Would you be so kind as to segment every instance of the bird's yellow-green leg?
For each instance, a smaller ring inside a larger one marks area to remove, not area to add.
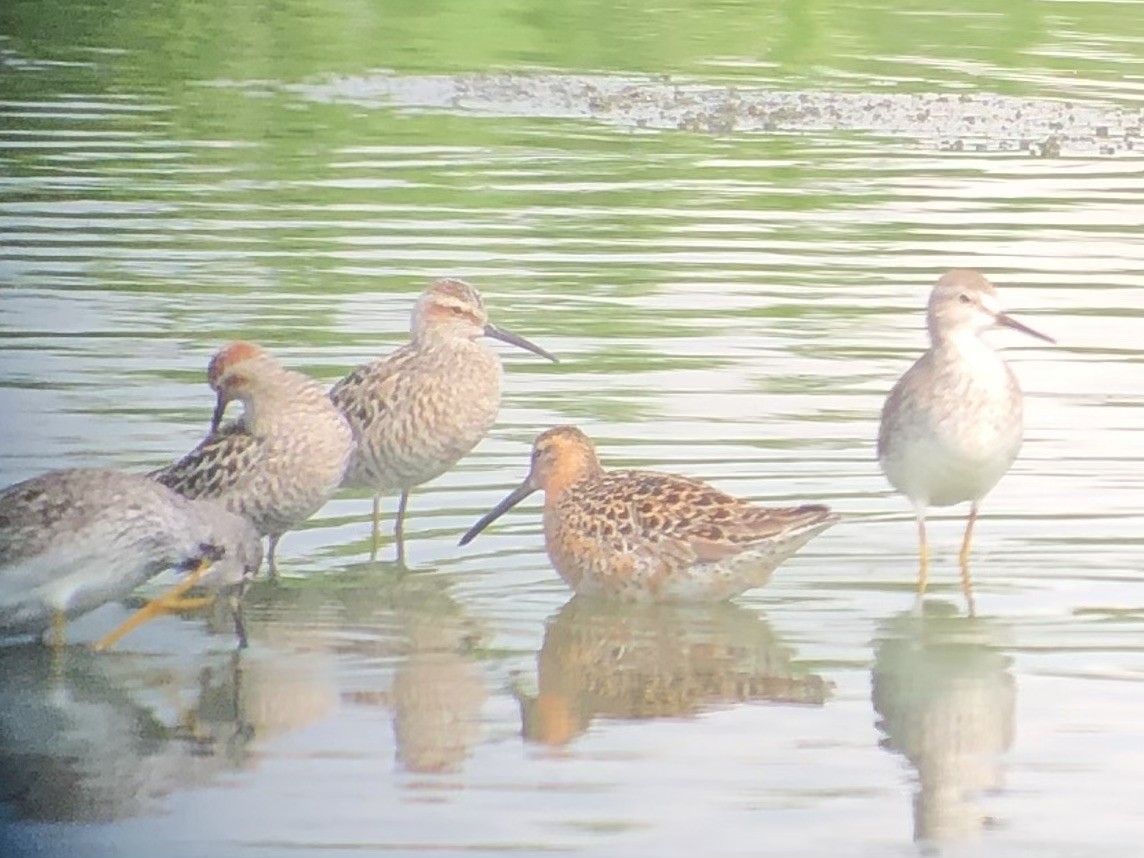
[[[924,512],[919,512],[917,519],[919,546],[919,563],[917,583],[917,596],[920,600],[925,594],[928,583],[929,561],[929,552],[926,531]]]
[[[380,513],[380,496],[374,495],[372,501],[372,521],[370,562],[376,562],[379,547],[380,537],[379,525]]]
[[[158,597],[164,601],[167,612],[189,612],[211,607],[216,601],[215,595],[209,595],[189,597],[174,597],[170,592],[164,596]]]
[[[959,556],[959,561],[963,591],[967,602],[968,611],[971,616],[975,613],[972,578],[970,567],[970,560],[973,530],[978,516],[978,505],[975,501],[971,506],[966,529]]]
[[[66,635],[67,617],[65,612],[61,609],[53,609],[52,618],[52,630],[51,643],[52,647],[58,650],[66,645]]]
[[[279,575],[276,564],[276,552],[277,546],[282,534],[273,534],[269,536],[268,543],[267,561],[268,569],[268,576],[271,581],[275,583],[280,583]]]
[[[53,678],[59,679],[63,676],[65,664],[67,615],[63,610],[58,608],[53,610],[50,643],[50,664]]]
[[[395,525],[396,557],[396,561],[400,566],[404,566],[405,561],[404,542],[404,524],[407,505],[409,497],[409,490],[403,490],[400,496]]]
[[[163,614],[194,609],[213,604],[214,596],[195,598],[182,598],[183,594],[196,585],[212,563],[208,557],[203,557],[195,568],[180,582],[166,593],[155,598],[141,608],[119,626],[95,643],[92,648],[98,651],[105,651],[130,632]]]

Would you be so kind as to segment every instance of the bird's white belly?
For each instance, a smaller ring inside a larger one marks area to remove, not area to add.
[[[993,488],[1013,463],[1020,446],[1020,436],[991,443],[951,445],[935,434],[914,439],[884,458],[882,464],[889,481],[899,491],[919,505],[945,506],[981,499]]]
[[[113,599],[126,594],[148,576],[136,574],[139,564],[128,549],[115,561],[97,552],[90,554],[67,546],[12,564],[0,570],[0,635],[39,633],[51,627],[56,611],[72,617],[86,613]]]

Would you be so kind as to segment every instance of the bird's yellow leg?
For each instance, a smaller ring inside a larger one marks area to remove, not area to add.
[[[370,562],[376,562],[380,540],[380,496],[374,495],[372,501],[372,516],[371,547]]]
[[[270,535],[268,542],[267,563],[268,567],[268,577],[272,582],[279,583],[279,575],[276,564],[276,550],[278,542],[281,538],[281,534]]]
[[[396,558],[397,562],[400,566],[404,566],[405,561],[404,540],[404,525],[407,505],[409,497],[409,490],[403,490],[400,497],[395,525]]]
[[[60,678],[64,670],[64,657],[66,649],[66,634],[67,616],[63,610],[55,609],[52,615],[52,623],[50,644],[51,648],[51,658],[50,662],[53,678]]]
[[[968,611],[971,616],[975,613],[972,576],[970,566],[970,561],[973,531],[978,515],[978,505],[975,501],[971,507],[966,529],[959,555],[959,561],[963,591],[967,602]]]
[[[213,603],[215,597],[192,598],[182,599],[183,594],[196,585],[212,563],[208,557],[203,557],[195,568],[181,581],[166,593],[155,598],[142,607],[115,629],[96,642],[92,647],[97,651],[105,651],[130,632],[163,614],[202,607]]]
[[[918,514],[917,521],[919,544],[919,563],[917,583],[917,595],[919,599],[924,596],[928,585],[929,553],[926,531],[924,512]]]
[[[213,595],[186,597],[172,597],[169,593],[164,596],[158,597],[164,601],[167,612],[189,612],[211,607],[215,602],[217,598]]]
[[[66,644],[66,634],[67,618],[65,612],[57,609],[53,613],[53,645],[60,648]]]

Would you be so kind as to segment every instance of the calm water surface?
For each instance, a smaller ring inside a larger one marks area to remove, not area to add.
[[[562,356],[559,367],[499,345],[507,370],[502,416],[491,436],[453,471],[412,495],[408,569],[368,561],[369,499],[341,495],[280,545],[285,587],[258,586],[249,598],[250,649],[236,655],[226,617],[167,618],[137,632],[107,656],[16,647],[0,652],[0,823],[4,855],[542,854],[907,856],[932,850],[994,856],[1136,855],[1144,826],[1137,790],[1144,767],[1144,444],[1141,99],[1144,94],[1144,6],[1112,2],[945,3],[938,12],[908,2],[775,4],[672,0],[651,4],[229,2],[55,4],[11,0],[0,13],[0,471],[3,485],[61,465],[160,466],[198,442],[213,406],[203,368],[217,345],[238,336],[263,342],[291,365],[329,381],[403,342],[414,297],[436,275],[463,275],[482,289],[494,319]],[[547,563],[534,501],[461,550],[456,538],[527,471],[529,442],[540,429],[570,421],[590,432],[608,465],[677,470],[766,503],[827,501],[846,516],[757,590],[721,607],[621,610],[573,599]],[[933,588],[924,615],[911,614],[916,535],[906,502],[888,492],[872,450],[882,397],[925,343],[921,309],[932,281],[955,264],[989,272],[1014,314],[1060,340],[1055,348],[1004,331],[993,336],[1028,393],[1023,455],[985,505],[976,548],[979,617],[965,617],[955,572],[963,509],[935,515]],[[73,624],[77,644],[97,637],[130,609],[116,604]]]

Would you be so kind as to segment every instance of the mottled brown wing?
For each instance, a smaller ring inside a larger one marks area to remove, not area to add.
[[[344,415],[357,436],[366,427],[384,419],[389,409],[388,403],[395,398],[395,394],[402,379],[409,375],[403,370],[409,362],[415,358],[416,352],[408,345],[400,348],[384,359],[358,367],[335,384],[329,391],[329,397]]]
[[[244,476],[263,455],[262,442],[247,433],[239,420],[226,425],[205,440],[176,463],[151,473],[151,477],[182,495],[192,499],[220,497],[239,485]]]
[[[789,508],[764,508],[732,496],[696,479],[654,472],[610,472],[609,477],[621,478],[628,486],[629,499],[638,528],[647,535],[668,542],[678,542],[677,550],[685,549],[704,562],[716,562],[738,553],[747,546],[776,537],[790,530],[813,524],[830,514],[825,506],[811,505]]]

